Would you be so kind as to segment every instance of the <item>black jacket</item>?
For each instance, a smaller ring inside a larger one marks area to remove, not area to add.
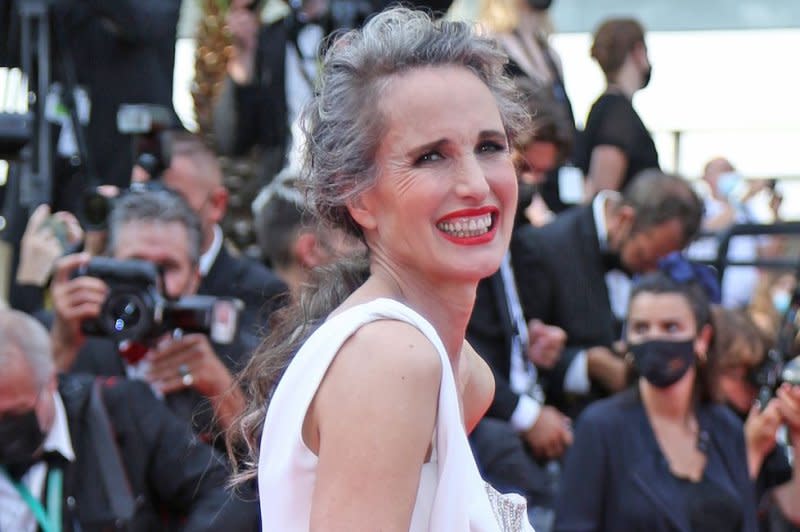
[[[600,249],[591,205],[568,209],[549,224],[538,228],[531,226],[522,228],[513,235],[511,247],[512,262],[526,319],[537,318],[548,324],[560,327],[567,333],[567,344],[560,360],[553,370],[541,372],[548,400],[567,413],[575,413],[577,405],[584,400],[567,396],[563,388],[564,377],[571,362],[581,350],[596,346],[610,347],[619,337],[621,327],[612,311],[605,279],[606,270]],[[595,394],[603,394],[599,387],[593,386]]]
[[[64,532],[120,530],[150,532],[168,529],[164,523],[165,514],[180,525],[178,529],[188,531],[254,530],[258,517],[258,505],[233,499],[224,487],[227,480],[227,471],[220,457],[193,435],[186,424],[178,419],[159,401],[155,398],[146,384],[119,379],[105,381],[102,394],[119,453],[136,505],[135,517],[128,523],[117,523],[108,503],[108,494],[98,462],[97,455],[110,450],[98,448],[88,429],[88,420],[92,413],[88,406],[93,377],[82,375],[69,375],[60,377],[59,390],[65,406],[76,461],[66,465],[64,491]]]
[[[282,166],[290,135],[285,80],[285,59],[291,19],[285,18],[262,27],[259,32],[253,83],[244,86],[235,84],[229,77],[225,79],[222,90],[213,109],[213,123],[217,148],[223,155],[242,155],[256,145],[262,149],[263,168],[261,177],[268,181]]]
[[[509,421],[519,401],[519,395],[512,391],[509,384],[511,363],[511,341],[514,331],[508,309],[505,292],[501,276],[499,271],[491,276],[482,280],[478,285],[475,303],[466,334],[467,340],[491,368],[495,379],[495,394],[487,415]]]
[[[268,334],[268,322],[270,314],[288,301],[288,287],[270,270],[258,262],[242,257],[234,257],[223,244],[207,275],[202,278],[198,293],[218,297],[235,297],[244,301],[245,307],[240,319],[239,336],[236,349],[243,349],[244,353],[234,353],[230,357],[236,370],[238,364],[247,360],[264,335]]]
[[[652,532],[691,532],[686,495],[672,475],[658,444],[636,389],[630,389],[613,397],[596,402],[584,411],[577,423],[574,444],[567,452],[556,510],[555,532],[647,531]],[[697,407],[696,414],[701,432],[707,435],[705,476],[736,500],[742,512],[741,532],[753,532],[757,530],[754,486],[749,477],[742,423],[723,405],[702,405]]]

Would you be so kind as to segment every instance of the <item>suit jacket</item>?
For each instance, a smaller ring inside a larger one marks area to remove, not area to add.
[[[261,264],[246,258],[234,257],[223,244],[207,275],[202,278],[198,293],[218,297],[235,297],[240,299],[246,304],[240,317],[239,336],[235,349],[244,351],[239,353],[229,353],[232,348],[222,348],[223,356],[229,357],[235,369],[240,369],[260,342],[261,338],[268,333],[268,320],[271,313],[287,302],[288,288],[274,273]]]
[[[631,389],[590,405],[578,419],[573,446],[567,451],[561,484],[561,491],[556,506],[556,532],[642,531],[665,532],[670,531],[691,532],[690,520],[685,493],[672,475],[655,437],[638,393],[638,389]],[[742,532],[757,531],[754,485],[749,477],[742,423],[722,405],[699,405],[696,410],[700,430],[707,435],[705,476],[736,499],[742,511]]]
[[[165,406],[154,397],[146,384],[118,379],[107,381],[103,388],[103,400],[136,506],[134,517],[129,523],[116,523],[108,502],[108,488],[104,483],[97,456],[109,449],[98,449],[87,426],[89,416],[94,415],[88,406],[93,377],[70,375],[60,377],[59,390],[65,407],[72,444],[77,458],[64,469],[63,531],[68,532],[93,532],[119,529],[146,532],[166,530],[163,519],[165,514],[181,521],[180,530],[189,531],[255,530],[258,522],[258,503],[233,499],[224,487],[227,480],[227,471],[220,457],[208,446],[199,442],[184,423],[173,416]]]
[[[514,334],[514,330],[508,308],[502,278],[499,271],[491,276],[482,280],[478,285],[475,303],[466,334],[467,340],[491,368],[495,379],[495,394],[487,415],[509,421],[519,401],[519,396],[510,388],[511,350],[511,340]]]
[[[568,209],[549,224],[542,227],[527,226],[514,233],[511,245],[512,263],[526,320],[537,318],[548,324],[561,327],[567,334],[566,347],[559,362],[552,370],[541,373],[547,399],[566,413],[575,412],[581,401],[567,395],[563,387],[566,371],[579,351],[596,346],[610,347],[619,337],[619,323],[612,311],[605,279],[606,270],[600,249],[591,205]],[[593,394],[603,394],[599,387],[593,386]]]

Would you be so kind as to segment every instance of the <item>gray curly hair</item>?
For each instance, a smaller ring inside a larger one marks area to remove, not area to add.
[[[375,16],[361,29],[345,33],[328,47],[320,75],[317,95],[304,111],[302,121],[306,139],[303,182],[309,205],[321,220],[361,237],[361,231],[346,209],[346,202],[372,186],[376,178],[375,155],[382,136],[384,124],[378,108],[380,97],[391,76],[417,67],[454,65],[468,68],[483,81],[495,97],[500,115],[510,140],[530,124],[530,117],[521,104],[516,90],[504,73],[507,57],[494,40],[478,35],[468,23],[449,21],[434,21],[424,12],[399,7],[387,10]]]

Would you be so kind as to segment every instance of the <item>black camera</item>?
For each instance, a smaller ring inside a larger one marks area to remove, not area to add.
[[[178,126],[171,112],[167,107],[149,104],[122,104],[117,112],[117,128],[120,133],[132,136],[133,163],[144,169],[152,180],[159,180],[170,164],[172,131]],[[82,223],[90,230],[102,230],[106,228],[107,219],[113,207],[113,199],[102,193],[99,187],[90,187],[84,192],[81,208]],[[145,184],[141,183],[133,183],[129,189],[133,190]]]
[[[179,329],[186,333],[197,332],[205,334],[217,344],[229,344],[234,340],[243,303],[238,299],[196,295],[172,299],[164,296],[160,290],[160,272],[153,263],[139,260],[120,260],[103,257],[93,257],[87,265],[79,269],[75,274],[99,278],[109,286],[109,293],[97,318],[83,322],[82,330],[86,335],[110,338],[118,344],[125,341],[134,342],[145,345],[150,345],[165,333]]]

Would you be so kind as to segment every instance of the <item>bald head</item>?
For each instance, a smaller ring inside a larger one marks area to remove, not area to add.
[[[55,372],[51,342],[47,330],[35,319],[27,314],[15,310],[3,309],[0,313],[0,367],[6,367],[12,363],[18,363],[20,358],[24,358],[33,371],[38,385],[44,385],[49,382]]]
[[[719,176],[725,173],[734,171],[735,169],[728,159],[721,157],[717,157],[710,160],[704,167],[703,180],[707,182],[712,189],[716,189]]]

